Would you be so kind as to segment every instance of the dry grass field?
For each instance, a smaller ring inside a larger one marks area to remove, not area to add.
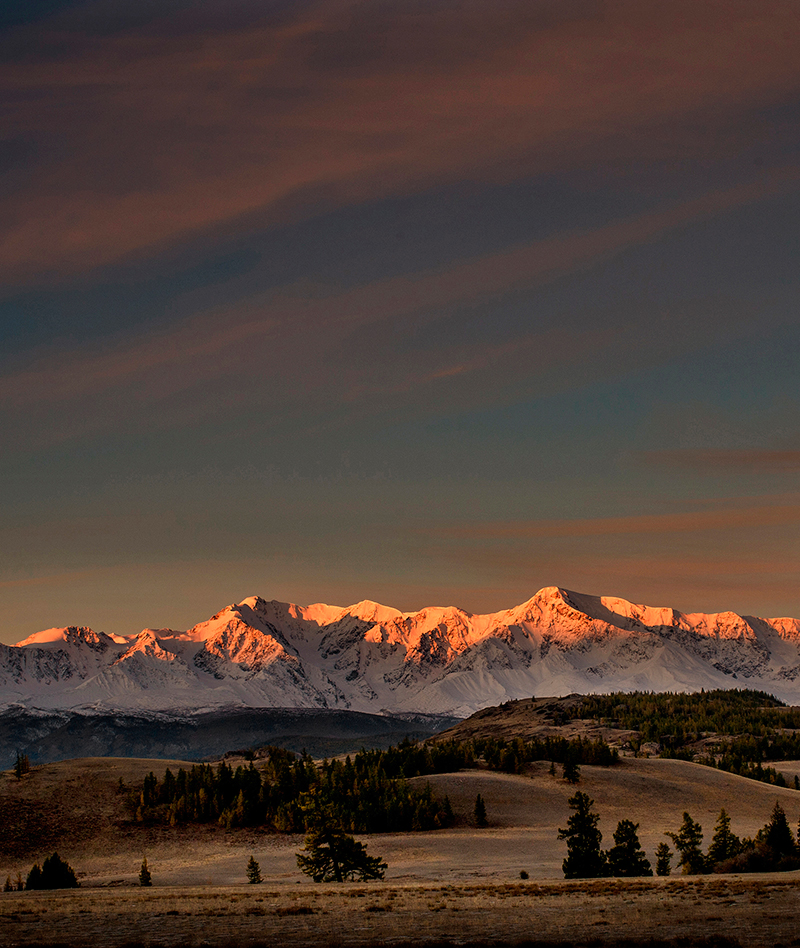
[[[313,885],[298,871],[294,857],[303,839],[245,830],[226,831],[218,827],[145,827],[129,823],[119,782],[132,787],[151,769],[160,774],[181,762],[114,759],[90,759],[45,765],[18,783],[10,773],[0,775],[0,880],[23,873],[55,849],[76,869],[82,888],[69,892],[0,893],[0,945],[240,945],[517,944],[521,943],[636,944],[686,938],[686,946],[711,937],[742,945],[800,945],[800,874],[566,882],[560,877],[565,848],[556,835],[570,813],[566,800],[575,790],[538,763],[521,776],[473,771],[428,778],[438,792],[449,795],[460,825],[437,832],[365,837],[370,853],[382,856],[390,865],[383,884]],[[765,823],[776,800],[780,800],[795,827],[800,813],[800,794],[679,761],[625,758],[616,769],[583,767],[579,787],[595,799],[606,846],[619,818],[639,821],[642,844],[651,857],[665,830],[676,830],[685,809],[703,825],[708,843],[719,808],[726,806],[736,833],[749,836]],[[477,792],[485,798],[490,826],[480,831],[469,819]],[[258,859],[265,882],[255,886],[245,884],[245,865],[251,853]],[[153,874],[153,889],[139,889],[135,879],[145,854]],[[530,873],[530,881],[520,881],[520,870]]]

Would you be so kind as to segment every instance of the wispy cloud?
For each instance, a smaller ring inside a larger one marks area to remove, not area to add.
[[[90,12],[83,26],[80,11],[16,29],[8,41],[11,53],[0,70],[5,135],[25,144],[25,158],[11,168],[3,201],[0,272],[7,283],[89,269],[212,232],[242,230],[353,202],[411,193],[456,181],[508,180],[584,166],[628,171],[632,162],[662,162],[668,152],[705,159],[722,138],[729,156],[749,148],[747,111],[784,100],[798,91],[796,52],[800,29],[792,0],[765,0],[757,5],[672,3],[667,7],[624,0],[546,5],[523,3],[456,5],[361,4],[353,1],[298,4],[280,19],[250,6],[204,26],[202,3],[136,29],[92,34]]]
[[[800,450],[740,449],[677,449],[641,452],[639,456],[648,464],[653,466],[683,468],[695,473],[779,473],[800,471]]]
[[[765,505],[647,515],[589,518],[491,522],[437,526],[436,531],[438,535],[467,539],[526,539],[568,537],[597,537],[630,534],[646,534],[655,536],[672,533],[701,532],[749,527],[781,526],[800,522],[800,503],[795,504]]]
[[[388,399],[455,382],[503,363],[506,382],[518,375],[535,387],[537,371],[554,384],[559,364],[592,362],[597,373],[597,352],[610,345],[615,348],[617,369],[621,352],[641,346],[641,327],[625,323],[531,331],[498,343],[461,343],[456,340],[427,352],[415,351],[413,365],[382,359],[350,367],[341,357],[332,366],[329,355],[350,334],[370,324],[433,318],[449,308],[489,301],[514,291],[533,288],[575,270],[589,267],[687,224],[775,193],[796,178],[791,170],[780,177],[718,192],[585,230],[572,231],[437,268],[384,279],[346,290],[296,284],[223,308],[201,313],[169,326],[70,350],[45,348],[0,378],[0,397],[8,412],[44,417],[53,408],[60,414],[56,425],[29,426],[25,439],[46,443],[113,427],[169,400],[170,409],[157,424],[182,424],[235,407],[268,403],[273,417],[282,417],[318,400],[325,405],[364,402],[371,410]],[[85,412],[62,417],[68,403],[83,403]],[[548,352],[546,363],[529,358],[536,351]],[[225,384],[224,396],[215,386]]]

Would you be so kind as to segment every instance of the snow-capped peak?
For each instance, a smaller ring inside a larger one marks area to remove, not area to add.
[[[346,608],[318,603],[304,606],[252,596],[230,605],[184,632],[147,628],[135,637],[109,636],[81,626],[47,629],[12,647],[0,646],[0,704],[20,703],[41,707],[91,706],[158,709],[222,705],[347,708],[366,711],[410,711],[464,714],[503,700],[529,695],[640,689],[679,690],[720,687],[758,687],[787,700],[800,702],[800,620],[762,619],[729,612],[702,614],[636,604],[620,597],[591,595],[549,585],[519,606],[500,612],[474,615],[450,605],[405,612],[366,599]]]

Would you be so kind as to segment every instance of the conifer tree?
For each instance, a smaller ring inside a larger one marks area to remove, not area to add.
[[[4,892],[10,892],[14,891],[14,886],[9,875],[6,880],[4,887]]]
[[[784,810],[776,800],[769,822],[758,833],[758,841],[766,844],[778,857],[795,855],[796,851],[796,844]]]
[[[652,876],[652,869],[650,863],[642,849],[637,833],[639,824],[626,819],[619,822],[616,830],[613,835],[615,845],[607,852],[608,871],[611,876],[620,877],[631,877]]]
[[[41,880],[42,870],[40,864],[34,864],[28,874],[25,886],[25,890],[38,890],[42,888]]]
[[[40,888],[45,889],[76,888],[78,884],[75,873],[71,866],[55,852],[44,860],[41,870],[41,881]]]
[[[677,833],[666,833],[672,840],[679,855],[679,863],[683,868],[683,874],[693,874],[702,873],[706,867],[706,861],[700,849],[703,837],[702,827],[689,816],[688,812],[684,812],[682,825]]]
[[[14,773],[18,781],[21,780],[23,776],[30,772],[30,765],[28,755],[18,750],[16,753],[16,758],[14,768]]]
[[[139,879],[139,885],[143,887],[148,887],[152,886],[152,877],[148,865],[146,857],[145,856],[142,863],[138,879]]]
[[[656,847],[656,875],[661,876],[669,876],[671,872],[671,859],[673,854],[669,847],[666,843],[662,842]]]
[[[310,829],[306,838],[303,852],[297,854],[297,861],[301,871],[312,877],[315,882],[339,882],[358,879],[362,881],[373,879],[383,879],[387,865],[378,857],[369,856],[364,845],[345,833],[335,821],[330,806],[323,803],[314,794],[307,794],[303,806]]]
[[[740,839],[730,830],[730,818],[724,808],[720,812],[707,856],[708,863],[712,866],[737,856],[741,851],[742,847]]]
[[[563,871],[566,878],[596,878],[606,874],[606,865],[604,855],[601,850],[602,835],[597,826],[599,815],[591,811],[594,801],[586,794],[579,790],[567,803],[575,811],[568,821],[567,827],[559,829],[558,838],[567,840],[567,857],[562,864]]]
[[[474,817],[476,825],[481,828],[485,828],[488,824],[487,814],[484,800],[479,793],[476,798],[474,809]]]
[[[577,784],[580,780],[580,769],[577,763],[572,757],[564,761],[562,773],[565,781],[571,784]]]
[[[259,863],[255,859],[253,855],[251,855],[246,868],[246,872],[248,883],[253,884],[257,884],[263,881],[261,876]]]

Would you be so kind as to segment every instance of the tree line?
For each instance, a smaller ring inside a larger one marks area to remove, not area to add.
[[[800,827],[796,839],[782,806],[776,802],[769,820],[753,838],[740,838],[732,832],[730,818],[724,808],[720,811],[708,851],[702,851],[703,831],[701,825],[684,811],[682,824],[677,831],[665,834],[674,842],[675,854],[664,841],[656,849],[656,875],[670,875],[672,857],[677,853],[679,866],[685,874],[743,872],[787,871],[800,868]],[[598,826],[600,815],[592,809],[594,802],[587,794],[579,791],[567,801],[573,812],[564,828],[559,829],[558,838],[567,841],[567,856],[561,865],[566,878],[632,877],[653,875],[652,867],[638,840],[638,824],[626,819],[620,821],[613,835],[614,846],[607,851],[601,850],[602,834]]]
[[[223,760],[217,766],[199,765],[173,773],[168,768],[160,780],[152,771],[145,778],[140,792],[131,792],[126,803],[136,821],[175,824],[216,822],[226,827],[259,826],[286,833],[307,832],[308,816],[300,802],[303,795],[313,791],[331,807],[334,817],[344,831],[352,833],[404,832],[442,828],[452,825],[455,818],[448,798],[436,796],[429,785],[410,785],[411,778],[474,767],[480,759],[487,768],[517,773],[526,761],[549,759],[573,766],[583,763],[611,765],[617,761],[617,753],[601,740],[549,738],[540,741],[503,740],[447,741],[425,744],[403,743],[388,750],[363,750],[351,758],[315,763],[309,756],[270,746],[258,769],[253,762],[233,768]]]

